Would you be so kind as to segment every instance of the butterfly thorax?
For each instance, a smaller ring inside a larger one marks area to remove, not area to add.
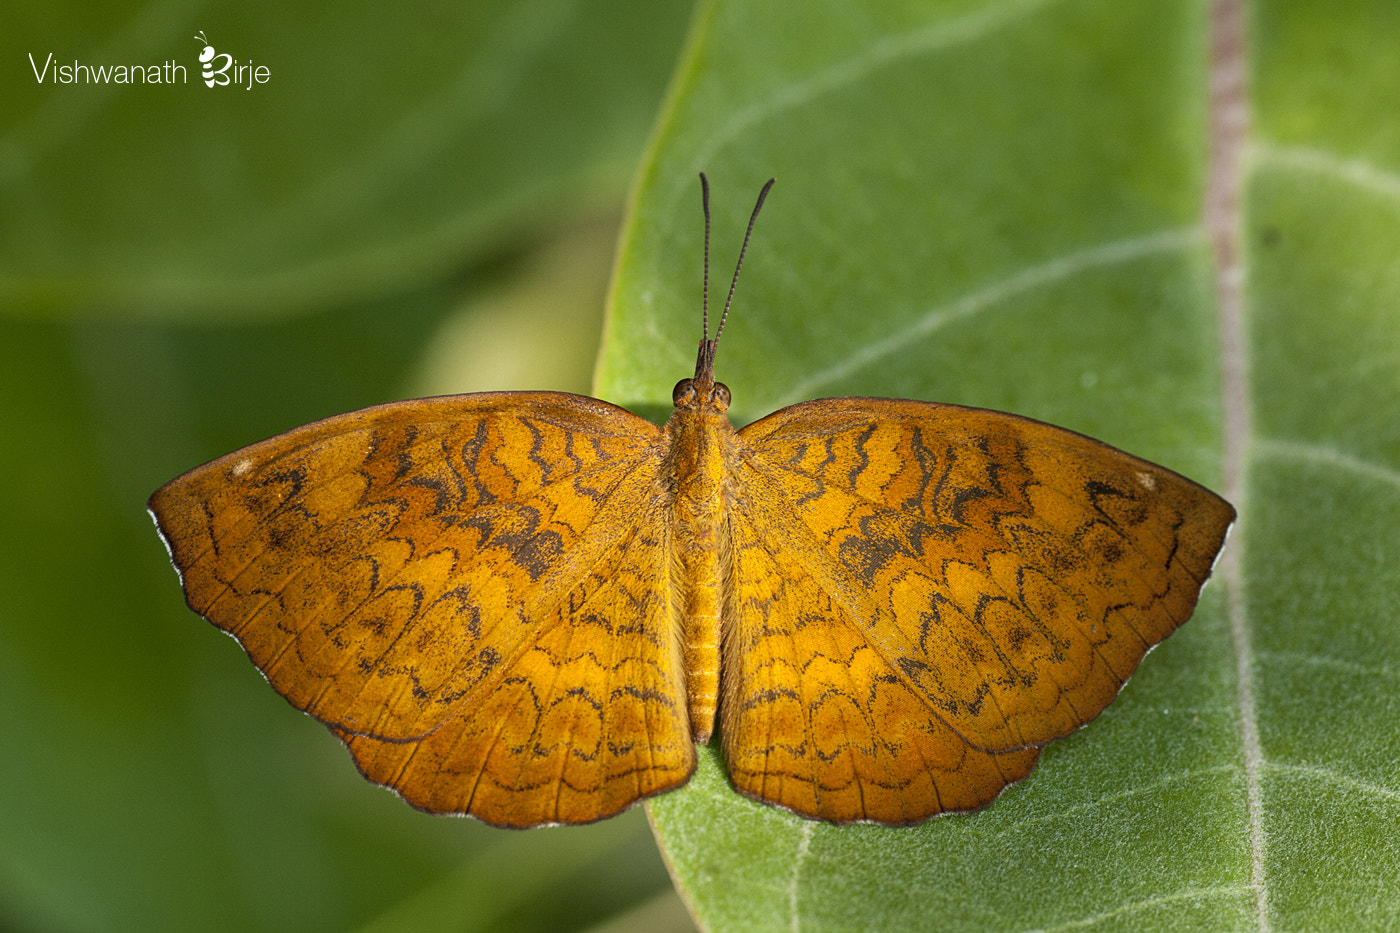
[[[672,592],[676,594],[692,737],[698,742],[707,742],[713,730],[718,695],[719,639],[725,571],[729,558],[724,531],[725,452],[737,441],[727,416],[729,393],[725,386],[700,372],[695,379],[682,380],[673,393],[676,409],[666,426],[669,453],[666,470],[673,498],[671,535],[677,560],[672,563]]]

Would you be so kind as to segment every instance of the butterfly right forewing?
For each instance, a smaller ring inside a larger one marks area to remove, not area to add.
[[[363,771],[427,810],[471,812],[502,825],[587,821],[618,811],[638,797],[685,781],[693,764],[664,576],[665,524],[659,429],[621,409],[584,397],[547,393],[499,393],[394,403],[328,419],[236,452],[179,477],[153,495],[149,506],[180,570],[189,606],[237,638],[280,693],[345,738]]]

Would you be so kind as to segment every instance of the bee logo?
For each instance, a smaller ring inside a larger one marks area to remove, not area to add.
[[[199,60],[203,66],[202,76],[206,86],[213,88],[215,84],[226,85],[230,83],[228,72],[233,63],[231,55],[224,53],[216,53],[202,31],[193,38],[204,43],[204,47],[199,56]],[[223,64],[217,64],[220,58]]]

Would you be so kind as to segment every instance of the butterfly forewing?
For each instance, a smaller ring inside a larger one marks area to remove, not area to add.
[[[832,399],[791,406],[739,432],[734,482],[757,519],[734,524],[735,576],[731,631],[750,647],[725,652],[726,750],[736,782],[758,796],[825,818],[899,822],[986,802],[1035,762],[1024,752],[1078,728],[1110,703],[1148,649],[1188,618],[1234,513],[1222,499],[1174,473],[1072,432],[1002,413],[902,400]],[[859,785],[861,814],[831,802],[845,777]],[[822,746],[837,720],[854,740],[836,747]],[[920,797],[911,761],[920,761],[932,776]],[[753,582],[775,574],[785,581],[778,595]],[[770,736],[801,736],[804,743],[775,743]],[[812,790],[787,791],[796,780]]]
[[[640,797],[682,783],[693,768],[666,569],[669,565],[660,430],[625,411],[592,399],[549,393],[499,393],[395,403],[328,419],[242,450],[179,477],[153,495],[150,505],[180,571],[190,607],[235,636],[278,691],[345,738],[363,772],[426,810],[468,812],[502,825],[589,821],[616,812]]]

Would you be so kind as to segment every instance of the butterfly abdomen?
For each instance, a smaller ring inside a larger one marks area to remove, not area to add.
[[[719,623],[722,609],[726,554],[723,548],[724,508],[721,492],[725,473],[719,433],[732,430],[723,414],[678,410],[667,427],[672,434],[671,481],[673,492],[673,539],[677,559],[674,565],[676,591],[682,594],[681,635],[689,716],[693,740],[704,744],[713,732],[718,700],[719,656]]]

